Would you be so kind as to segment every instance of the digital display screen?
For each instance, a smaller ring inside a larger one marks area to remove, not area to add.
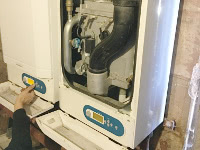
[[[33,80],[29,78],[28,79],[27,81],[29,85],[33,85],[34,84],[34,80]]]
[[[94,119],[103,124],[104,124],[104,117],[94,112],[93,113],[93,119]]]

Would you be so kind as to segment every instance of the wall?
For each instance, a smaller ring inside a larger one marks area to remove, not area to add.
[[[0,83],[5,82],[7,79],[6,65],[3,61],[2,49],[1,40],[1,36],[0,39]]]
[[[0,83],[7,81],[7,78],[6,65],[3,61],[2,53],[1,38],[0,39]],[[7,129],[9,116],[4,112],[5,111],[0,109],[0,135],[3,133],[5,133]]]

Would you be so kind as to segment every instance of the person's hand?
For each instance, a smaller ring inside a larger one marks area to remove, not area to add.
[[[24,105],[26,105],[30,103],[33,99],[35,96],[34,90],[35,84],[34,84],[30,86],[25,89],[20,93],[22,94],[19,94],[16,100],[15,105],[14,107],[15,111],[24,107]]]

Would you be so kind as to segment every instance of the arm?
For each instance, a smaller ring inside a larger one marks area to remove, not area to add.
[[[14,107],[15,109],[15,111],[13,115],[13,122],[12,135],[12,139],[7,149],[10,150],[31,150],[32,148],[32,143],[30,133],[30,120],[28,116],[26,114],[25,110],[23,109],[25,105],[30,103],[33,99],[35,95],[33,89],[35,86],[34,84],[26,89],[17,97],[16,102]]]

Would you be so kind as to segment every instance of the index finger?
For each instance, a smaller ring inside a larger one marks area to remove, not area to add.
[[[22,88],[21,91],[22,92],[26,90],[26,88]]]
[[[28,92],[29,92],[35,88],[35,84],[34,84],[30,86],[25,90]]]

